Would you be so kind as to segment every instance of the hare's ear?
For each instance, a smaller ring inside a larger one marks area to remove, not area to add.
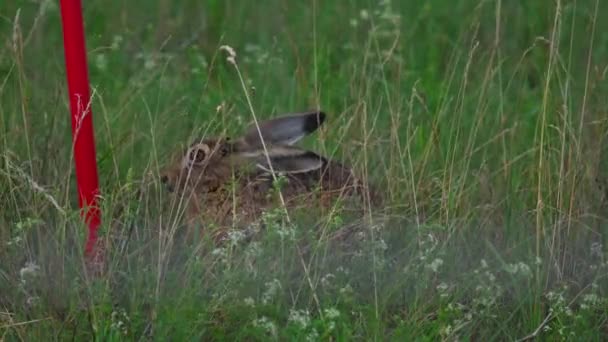
[[[292,145],[307,135],[315,131],[325,120],[325,113],[320,111],[309,112],[283,115],[277,118],[259,123],[259,131],[255,125],[251,125],[246,131],[242,139],[248,147],[254,150],[262,147],[260,136],[260,131],[266,144],[288,145]]]
[[[268,159],[263,152],[254,159],[257,167],[265,171],[270,172],[273,170],[280,173],[300,173],[312,171],[319,169],[323,166],[326,161],[323,157],[313,152],[300,149],[293,147],[284,146],[280,147],[274,148],[269,151]],[[268,160],[272,165],[272,170],[269,165]]]

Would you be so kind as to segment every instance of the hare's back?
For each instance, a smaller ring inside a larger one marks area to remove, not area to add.
[[[296,173],[290,173],[286,175],[287,181],[284,187],[286,194],[295,196],[299,194],[315,192],[319,191],[325,193],[338,193],[342,196],[355,194],[359,189],[361,185],[359,181],[350,168],[344,166],[338,162],[330,161],[324,161],[323,166],[318,169],[306,172]]]

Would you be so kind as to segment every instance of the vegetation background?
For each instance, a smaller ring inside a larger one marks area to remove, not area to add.
[[[103,238],[108,240],[110,265],[107,277],[91,279],[85,275],[81,254],[85,230],[78,217],[70,143],[71,139],[58,0],[16,0],[0,2],[0,340],[138,340],[142,338],[182,340],[387,340],[606,340],[608,336],[607,188],[608,48],[608,2],[597,0],[512,1],[491,0],[435,1],[350,0],[346,1],[225,1],[85,1],[84,11],[100,178],[102,184]],[[291,224],[270,226],[262,239],[243,247],[237,243],[205,252],[206,242],[178,241],[181,215],[158,183],[158,169],[195,136],[237,132],[252,121],[252,110],[261,118],[319,107],[329,114],[325,127],[304,145],[351,164],[357,171],[379,185],[388,200],[385,208],[358,223],[342,213],[307,215]],[[320,223],[332,233],[357,223],[362,229],[358,242],[337,248],[329,238],[312,238],[311,227]],[[246,85],[242,87],[235,68],[219,48],[222,44],[233,47]],[[313,252],[301,253],[305,241]],[[252,98],[251,109],[245,98],[245,90]]]

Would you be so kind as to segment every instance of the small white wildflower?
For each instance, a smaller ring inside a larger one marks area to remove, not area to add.
[[[276,295],[281,288],[281,284],[279,280],[278,279],[274,279],[271,281],[266,283],[266,291],[263,293],[262,298],[262,303],[264,304],[268,304]]]
[[[445,326],[440,330],[440,334],[443,336],[447,336],[451,335],[451,334],[453,330],[452,326],[449,324]]]
[[[251,45],[247,45],[245,48],[246,52],[252,54],[254,58],[256,63],[260,64],[264,64],[269,60],[270,56],[271,55],[267,52],[262,50],[259,46]],[[246,61],[250,61],[250,60],[246,55],[245,58]]]
[[[227,253],[225,248],[220,247],[212,250],[211,254],[214,256],[220,257],[221,258],[226,257]]]
[[[291,240],[295,239],[295,230],[287,226],[281,226],[277,231],[278,235],[283,239],[286,239]]]
[[[334,331],[336,327],[336,323],[334,321],[330,321],[327,326],[328,331]]]
[[[120,46],[123,40],[123,37],[120,35],[115,35],[112,40],[112,42],[110,48],[112,50],[117,50]]]
[[[350,26],[353,27],[357,27],[358,25],[358,20],[354,18],[351,18],[349,21]]]
[[[291,309],[290,312],[288,320],[290,322],[292,322],[297,325],[303,330],[305,330],[310,324],[310,314],[308,310],[295,310]]]
[[[34,296],[32,297],[28,297],[26,301],[26,305],[30,307],[36,306],[40,301],[40,298],[38,296]]]
[[[39,275],[40,268],[38,265],[33,262],[27,262],[25,266],[26,267],[21,268],[19,273],[20,275],[20,279],[23,284],[27,283],[28,279],[34,278]]]
[[[16,246],[20,245],[23,241],[23,240],[22,236],[18,235],[8,241],[7,246],[11,246],[16,245]]]
[[[206,69],[208,66],[208,62],[204,55],[198,55],[196,58],[198,62],[200,65],[200,67]]]
[[[360,12],[360,18],[363,20],[368,20],[370,16],[369,13],[369,11],[365,9],[362,9]]]
[[[348,284],[346,286],[342,287],[339,291],[340,294],[342,295],[346,295],[352,293],[353,293],[353,291],[352,287]]]
[[[271,321],[271,320],[264,316],[253,321],[253,326],[258,327],[263,329],[273,337],[277,336],[277,328],[274,322]]]
[[[143,58],[145,58],[144,63],[144,69],[149,70],[153,69],[156,65],[156,63],[153,56],[151,55],[147,55]]]
[[[230,243],[230,245],[234,246],[238,245],[239,242],[244,240],[245,238],[244,232],[237,230],[233,231],[230,231],[228,234],[228,239]]]
[[[261,51],[261,47],[255,44],[250,43],[246,43],[244,47],[245,52],[250,53],[255,53],[259,51]]]
[[[530,277],[532,274],[530,267],[526,264],[522,262],[520,262],[516,264],[507,264],[505,268],[507,272],[513,275],[521,275],[525,277]]]
[[[488,265],[485,259],[481,259],[480,264],[481,262],[481,267],[484,268],[488,268]]]
[[[324,313],[327,319],[333,320],[339,317],[340,315],[340,311],[335,308],[331,307],[333,308],[328,308],[324,310]]]
[[[120,309],[112,311],[111,316],[111,329],[118,331],[124,335],[128,335],[128,328],[130,321],[129,317],[124,309],[120,308]]]
[[[383,239],[378,239],[376,242],[377,247],[382,251],[386,251],[388,249],[388,245],[386,243]]]
[[[331,285],[331,280],[336,277],[333,274],[329,273],[322,277],[320,281],[322,286],[327,288],[328,287]]]
[[[428,265],[426,267],[431,269],[433,272],[437,273],[439,269],[443,264],[443,260],[438,258],[436,258]]]
[[[244,303],[246,306],[253,307],[255,306],[255,300],[252,298],[250,297],[248,297],[244,299]]]
[[[102,71],[108,70],[107,69],[108,63],[106,54],[100,53],[96,55],[95,58],[94,64],[96,68]]]
[[[532,274],[532,272],[529,266],[526,264],[522,262],[520,262],[519,265],[520,273],[527,277],[530,277]]]
[[[474,299],[473,302],[480,310],[480,312],[488,313],[488,310],[494,307],[496,303],[496,298],[492,297],[486,297],[482,295],[483,296]]]
[[[590,247],[591,255],[595,257],[601,258],[603,254],[602,249],[603,251],[603,247],[601,242],[593,242]]]
[[[563,303],[565,303],[565,300],[562,293],[557,293],[553,291],[551,291],[546,294],[547,299],[548,299],[552,302],[560,304]]]
[[[313,328],[309,333],[308,335],[307,333],[306,340],[309,341],[318,341],[319,339],[319,334],[317,330]]]
[[[225,103],[223,100],[216,108],[216,113],[219,113],[225,109]]]
[[[231,47],[227,45],[223,45],[218,49],[221,51],[226,51],[228,55],[227,59],[226,60],[232,64],[236,64],[236,55],[237,57],[235,50]]]
[[[594,293],[589,293],[591,294],[585,294],[583,297],[583,301],[588,304],[592,306],[596,306],[600,304],[601,301],[598,295]]]
[[[260,247],[260,243],[256,241],[254,241],[248,245],[246,250],[245,251],[245,255],[249,258],[253,258],[260,255],[262,251],[262,248]]]
[[[444,298],[448,296],[448,292],[447,291],[449,287],[446,283],[443,282],[438,285],[437,286],[436,288],[440,294],[440,297]]]

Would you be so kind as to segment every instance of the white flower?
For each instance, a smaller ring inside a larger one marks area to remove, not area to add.
[[[225,103],[223,100],[216,108],[216,113],[218,113],[224,110],[225,108]]]
[[[107,70],[108,63],[106,55],[102,53],[95,55],[95,59],[94,64],[99,70],[103,71]]]
[[[353,291],[352,287],[348,284],[346,286],[342,287],[339,291],[340,294],[342,295],[346,295],[352,293],[353,293]]]
[[[602,249],[603,251],[603,247],[601,242],[593,242],[591,245],[590,249],[591,251],[591,255],[595,257],[601,258],[603,254]]]
[[[112,50],[117,50],[120,46],[123,40],[123,37],[120,35],[115,35],[112,40],[112,42],[110,48]]]
[[[262,303],[264,304],[268,304],[276,295],[281,287],[281,283],[278,279],[274,279],[270,282],[268,282],[264,285],[266,285],[266,290],[263,294],[262,299]]]
[[[319,339],[319,334],[316,329],[312,329],[312,331],[306,336],[306,340],[309,341],[318,341]]]
[[[310,324],[310,315],[308,310],[295,310],[291,309],[290,312],[288,320],[290,322],[292,322],[299,326],[302,330],[306,329]]]
[[[592,293],[590,294],[585,294],[583,297],[583,301],[589,304],[593,305],[597,305],[600,303],[600,299],[596,294]]]
[[[255,327],[259,327],[263,329],[267,332],[271,334],[272,336],[276,336],[277,334],[277,328],[274,322],[271,321],[271,320],[264,316],[261,317],[252,322]]]
[[[365,9],[362,9],[360,12],[360,18],[363,20],[368,20],[370,16],[369,13],[369,11]]]
[[[323,287],[329,287],[331,284],[331,279],[335,278],[335,276],[333,274],[329,273],[327,274],[321,278],[320,282]]]
[[[430,268],[433,272],[437,273],[439,269],[443,264],[443,260],[438,258],[436,258],[430,263],[432,264],[427,265],[427,268]]]
[[[526,263],[520,262],[516,264],[507,264],[505,268],[507,272],[513,275],[521,274],[521,275],[525,277],[529,277],[533,274],[530,268]]]
[[[255,300],[253,298],[249,297],[248,297],[244,299],[245,306],[246,305],[250,307],[254,307],[255,305]]]
[[[26,267],[21,268],[19,273],[21,281],[24,285],[27,281],[29,277],[30,279],[35,277],[39,274],[40,268],[38,265],[33,262],[27,262],[25,266]]]
[[[211,255],[216,256],[222,258],[226,257],[227,253],[225,248],[224,248],[219,247],[212,250]]]
[[[228,241],[229,239],[231,245],[234,246],[238,245],[239,242],[245,239],[245,236],[243,232],[238,230],[233,230],[235,231],[230,231],[228,234]]]
[[[443,282],[436,286],[437,291],[440,293],[440,297],[443,298],[447,297],[448,296],[448,292],[447,291],[449,287],[446,283]]]
[[[377,247],[381,250],[384,251],[386,251],[388,249],[388,245],[386,243],[383,239],[378,239],[376,242]]]
[[[327,319],[333,320],[339,317],[340,316],[340,312],[335,308],[332,307],[332,308],[325,309],[324,312]]]

